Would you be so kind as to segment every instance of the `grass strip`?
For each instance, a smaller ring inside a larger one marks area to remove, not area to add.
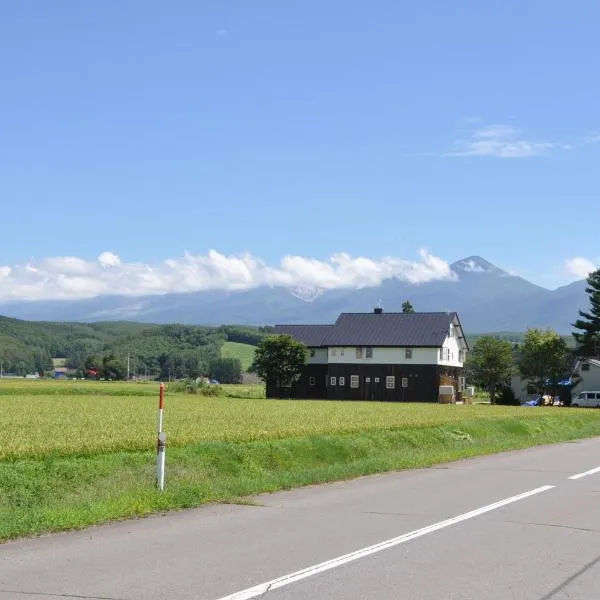
[[[399,469],[417,468],[474,456],[600,435],[600,418],[596,411],[540,410],[535,418],[510,417],[495,419],[473,419],[426,427],[414,427],[248,441],[206,441],[183,447],[167,449],[167,489],[161,494],[154,489],[154,452],[120,452],[81,456],[50,455],[43,458],[26,458],[0,462],[0,540],[80,528],[113,520],[142,516],[169,510],[194,507],[210,502],[230,502],[251,495]]]

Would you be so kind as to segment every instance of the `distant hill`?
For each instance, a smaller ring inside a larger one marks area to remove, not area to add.
[[[524,331],[529,327],[551,327],[567,335],[579,309],[588,307],[584,280],[550,291],[503,270],[479,256],[470,256],[451,265],[456,280],[440,280],[422,284],[410,284],[391,277],[376,287],[330,291],[288,289],[280,287],[261,287],[245,291],[214,291],[168,294],[157,296],[104,296],[78,301],[37,301],[0,304],[0,313],[31,320],[64,320],[80,322],[111,321],[132,321],[150,323],[174,323],[220,325],[224,323],[239,323],[245,325],[271,325],[279,323],[331,323],[341,311],[369,311],[380,298],[386,311],[399,311],[404,300],[409,299],[418,311],[457,310],[467,333],[481,333],[495,331]]]
[[[61,359],[61,365],[82,372],[89,357],[113,355],[123,363],[129,362],[130,374],[151,376],[166,375],[176,376],[193,371],[205,372],[213,360],[221,356],[223,350],[226,355],[235,353],[245,364],[252,353],[252,344],[257,344],[263,334],[259,329],[236,326],[211,327],[188,325],[166,325],[129,322],[70,323],[25,321],[0,316],[0,360],[3,372],[26,373],[51,371],[58,363],[52,359]]]

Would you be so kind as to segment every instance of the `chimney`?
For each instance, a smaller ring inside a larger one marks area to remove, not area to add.
[[[381,307],[376,307],[374,310],[374,314],[382,314],[383,312],[383,308]]]

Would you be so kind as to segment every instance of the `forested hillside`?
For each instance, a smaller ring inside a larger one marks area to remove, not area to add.
[[[129,365],[129,374],[150,377],[195,377],[216,370],[222,371],[223,364],[215,370],[216,361],[233,360],[222,358],[221,353],[224,342],[229,341],[257,345],[267,329],[235,326],[212,327],[181,325],[152,325],[127,322],[111,322],[86,324],[39,322],[32,322],[0,317],[0,359],[3,371],[22,375],[35,372],[47,373],[53,369],[52,358],[66,358],[66,366],[82,376],[88,371],[100,372],[108,371],[107,375],[120,379]]]

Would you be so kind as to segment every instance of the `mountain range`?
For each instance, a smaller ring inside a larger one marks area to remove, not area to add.
[[[457,311],[467,333],[482,333],[494,331],[523,331],[529,327],[550,327],[561,333],[569,333],[579,310],[587,307],[588,300],[583,279],[551,291],[501,269],[479,256],[471,256],[453,263],[450,268],[456,276],[452,279],[440,280],[419,284],[410,284],[391,277],[378,286],[358,289],[341,289],[332,291],[259,287],[244,291],[207,291],[146,296],[103,296],[81,300],[27,301],[0,304],[0,314],[21,319],[55,321],[85,322],[126,320],[150,323],[172,323],[218,325],[222,324],[269,325],[280,323],[329,323],[334,321],[340,312],[369,312],[380,300],[385,311],[399,311],[403,302],[408,299],[417,311]]]

